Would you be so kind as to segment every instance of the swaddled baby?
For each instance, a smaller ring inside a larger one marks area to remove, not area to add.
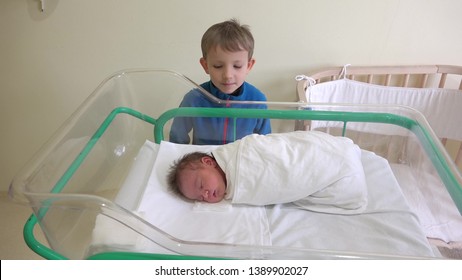
[[[337,137],[321,132],[298,131],[294,132],[264,135],[250,135],[232,143],[220,146],[209,154],[198,152],[187,154],[173,164],[168,175],[169,186],[175,192],[190,200],[215,203],[225,199],[234,204],[243,204],[259,206],[291,202],[304,209],[320,212],[340,214],[352,214],[361,213],[367,205],[367,191],[364,173],[361,161],[361,150],[349,138]]]

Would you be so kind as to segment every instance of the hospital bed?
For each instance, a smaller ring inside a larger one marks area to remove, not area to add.
[[[423,178],[424,174],[435,174],[431,179],[445,189],[455,207],[462,211],[462,179],[454,163],[421,113],[404,106],[313,104],[302,102],[267,102],[268,110],[250,108],[255,102],[239,104],[240,109],[221,100],[215,100],[187,77],[172,71],[142,69],[122,71],[106,79],[73,114],[11,182],[10,195],[15,201],[30,206],[34,213],[24,225],[24,238],[29,247],[43,257],[50,259],[204,259],[217,258],[260,259],[338,259],[439,258],[444,257],[428,240],[417,216],[410,206],[393,165],[400,165],[404,178]],[[264,206],[240,206],[223,203],[205,204],[184,201],[166,190],[165,176],[170,164],[181,155],[194,150],[212,151],[214,146],[181,145],[168,142],[168,135],[173,117],[226,117],[233,121],[239,118],[270,118],[286,127],[293,127],[293,122],[318,121],[341,123],[341,129],[327,132],[349,137],[351,132],[358,134],[387,133],[382,139],[389,139],[399,152],[395,161],[387,159],[360,141],[361,158],[368,187],[368,206],[361,215],[336,215],[297,209],[292,203]],[[197,90],[217,103],[216,108],[177,108],[184,94],[191,90]],[[407,180],[409,188],[419,188],[420,180]],[[35,236],[40,228],[47,241],[39,241]]]
[[[462,104],[462,66],[440,65],[375,66],[364,66],[344,65],[346,66],[333,67],[298,76],[296,90],[298,100],[312,104],[326,103],[347,104],[394,104],[412,107],[423,113],[458,169],[462,171],[462,130],[459,123],[462,118],[462,112],[459,108]],[[423,176],[428,183],[418,190],[406,191],[405,195],[414,211],[419,215],[419,219],[431,243],[437,246],[444,255],[449,257],[462,258],[462,218],[447,195],[444,189],[432,181],[432,176],[428,173]],[[350,131],[349,136],[354,138],[389,160],[392,164],[395,174],[404,181],[402,166],[394,164],[399,159],[393,145],[398,143],[401,139],[386,140],[375,138],[370,135],[355,135],[354,131]],[[335,129],[335,125],[329,125],[308,121],[298,121],[295,129],[308,130],[316,130]]]

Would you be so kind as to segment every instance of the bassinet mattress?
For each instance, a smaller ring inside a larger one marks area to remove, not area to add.
[[[210,152],[215,146],[183,145],[163,142],[159,145],[146,141],[139,154],[125,185],[115,201],[142,217],[148,222],[176,238],[188,241],[301,248],[323,250],[368,253],[379,255],[392,255],[430,257],[435,257],[435,253],[428,241],[416,215],[410,210],[397,181],[387,161],[371,152],[363,150],[361,157],[368,187],[368,205],[364,213],[356,215],[341,215],[318,213],[298,209],[291,203],[268,206],[254,206],[232,205],[227,202],[212,204],[185,201],[167,191],[166,174],[171,163],[185,153],[196,151]],[[90,254],[108,250],[122,250],[138,252],[163,253],[177,254],[144,238],[131,231],[115,228],[116,223],[101,214],[97,219],[93,233]],[[125,188],[131,188],[131,192],[124,191]],[[140,189],[135,192],[134,187]]]

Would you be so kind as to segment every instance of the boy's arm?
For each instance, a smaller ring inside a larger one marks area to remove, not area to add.
[[[257,128],[255,132],[255,133],[264,135],[266,134],[270,134],[271,132],[271,128],[270,119],[258,119],[257,124]]]
[[[271,123],[269,118],[260,118],[262,119],[257,119],[257,124],[254,133],[260,134],[263,135],[270,134],[272,130],[271,129]],[[267,109],[267,106],[265,105],[260,105],[262,106],[258,106],[262,109]],[[266,101],[266,96],[265,99],[264,101]]]
[[[192,130],[193,125],[192,118],[186,117],[175,117],[173,121],[171,129],[169,135],[169,141],[174,143],[183,144],[189,144],[190,142],[189,132]],[[192,107],[190,99],[188,95],[186,95],[182,101],[178,107]]]
[[[245,81],[245,85],[247,90],[247,94],[245,98],[249,100],[262,101],[267,101],[267,99],[266,95],[257,88]],[[254,133],[261,134],[263,135],[271,133],[271,128],[270,119],[257,119],[257,123],[255,129],[254,128]],[[257,105],[256,107],[260,109],[268,109],[267,105]]]
[[[174,143],[183,144],[189,144],[190,142],[189,131],[191,130],[192,126],[191,122],[191,118],[185,117],[176,117],[173,121],[171,129],[169,135],[169,141]]]

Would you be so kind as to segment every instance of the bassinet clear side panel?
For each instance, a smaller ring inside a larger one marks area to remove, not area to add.
[[[186,92],[193,91],[204,92],[201,88],[187,78],[175,72],[160,70],[132,70],[118,73],[105,80],[84,102],[30,161],[12,181],[9,192],[15,201],[31,205],[46,236],[53,249],[67,257],[83,257],[92,236],[89,231],[94,224],[99,208],[86,209],[89,196],[102,205],[114,200],[123,185],[129,169],[134,163],[139,150],[147,140],[154,142],[154,132],[155,118],[167,110],[178,106]],[[73,202],[72,207],[63,203],[68,199]]]
[[[91,155],[95,158],[86,163],[88,167],[81,168],[94,173],[101,173],[96,165],[105,166],[116,158],[123,163],[130,163],[134,155],[133,151],[137,151],[146,139],[153,139],[153,125],[148,122],[150,118],[155,118],[168,109],[177,107],[185,93],[191,90],[197,90],[197,85],[177,73],[168,71],[141,71],[122,72],[109,78],[100,85],[68,120],[64,123],[60,129],[38,153],[14,180],[11,188],[12,194],[17,194],[20,199],[20,194],[29,192],[50,192],[63,172],[88,143],[94,142]],[[140,115],[135,118],[124,116],[124,111],[116,112],[113,119],[108,119],[116,108],[129,108]],[[69,188],[60,191],[81,193],[80,189]],[[90,188],[90,193],[96,193],[107,188],[103,187],[99,189]],[[81,177],[89,178],[95,174],[86,175]]]
[[[148,253],[147,258],[158,258],[163,254],[208,257],[272,259],[283,258],[345,258],[385,256],[379,253],[348,251],[337,252],[292,246],[274,246],[270,243],[229,243],[216,241],[184,239],[148,221],[140,206],[141,197],[146,195],[151,173],[159,172],[161,176],[165,174],[154,168],[158,154],[159,141],[168,137],[172,122],[177,117],[200,118],[227,118],[232,125],[240,119],[271,119],[273,132],[284,132],[293,130],[294,120],[308,120],[328,122],[318,127],[329,133],[350,137],[363,149],[370,150],[387,159],[391,163],[417,170],[415,175],[418,179],[423,166],[438,174],[455,174],[452,166],[446,162],[446,153],[435,160],[432,141],[434,136],[430,134],[423,145],[421,132],[413,130],[422,120],[411,112],[399,108],[352,106],[312,106],[307,110],[300,110],[300,103],[267,103],[268,110],[248,108],[261,103],[233,104],[217,100],[215,108],[177,108],[185,94],[192,90],[203,92],[197,85],[177,73],[166,71],[149,71],[139,70],[119,73],[105,81],[72,116],[12,182],[11,193],[14,198],[31,206],[52,250],[63,257],[72,259],[93,258],[106,253],[117,253],[126,258],[133,256],[124,253]],[[176,221],[170,217],[174,209],[167,207],[159,210],[162,220]],[[459,175],[453,185],[462,184]]]

